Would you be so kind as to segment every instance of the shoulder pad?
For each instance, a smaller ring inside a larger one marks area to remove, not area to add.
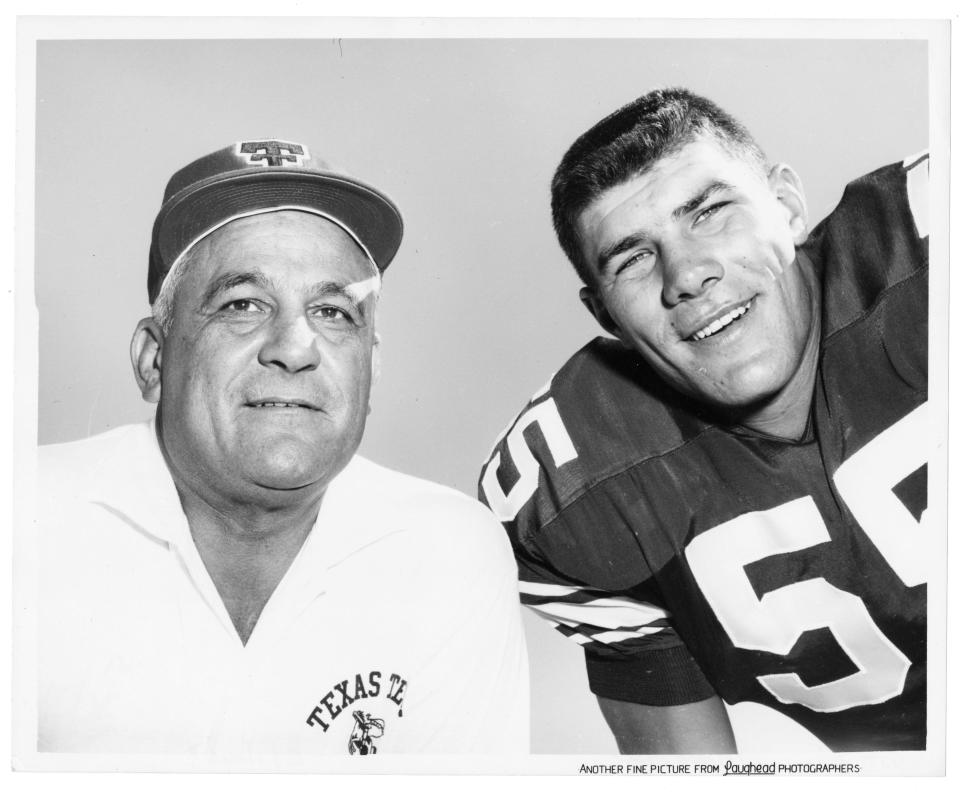
[[[850,183],[845,190],[839,204],[812,232],[802,248],[822,274],[825,305],[824,315],[830,320],[824,331],[826,337],[872,307],[886,289],[928,269],[928,201],[929,157],[924,153],[877,170]]]
[[[535,516],[531,523],[543,526],[595,484],[651,457],[662,455],[703,431],[707,424],[696,412],[695,406],[667,387],[639,356],[614,339],[597,338],[576,353],[552,378],[547,387],[538,392],[501,435],[481,473],[480,496],[503,522],[512,521],[529,501]]]

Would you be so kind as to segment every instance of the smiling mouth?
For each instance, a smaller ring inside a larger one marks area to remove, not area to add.
[[[258,401],[248,402],[246,406],[254,408],[300,408],[315,411],[320,409],[309,403],[301,401],[262,400]]]
[[[753,298],[748,302],[731,310],[714,320],[704,327],[692,334],[688,339],[692,341],[701,341],[718,333],[730,325],[743,317],[752,307],[753,303]]]

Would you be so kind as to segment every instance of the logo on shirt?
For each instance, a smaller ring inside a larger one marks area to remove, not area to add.
[[[352,714],[356,723],[348,741],[348,749],[350,754],[358,753],[362,755],[375,754],[377,749],[373,741],[383,736],[385,727],[384,720],[375,718],[360,710],[355,710]]]
[[[386,719],[382,715],[383,709],[390,703],[395,706],[398,719],[403,717],[403,701],[407,688],[407,680],[397,673],[386,674],[377,669],[364,673],[358,673],[335,684],[318,701],[307,716],[305,723],[312,728],[320,727],[323,734],[327,732],[342,714],[351,713],[354,723],[347,744],[350,754],[374,754],[378,751],[374,742],[383,737],[387,729]]]

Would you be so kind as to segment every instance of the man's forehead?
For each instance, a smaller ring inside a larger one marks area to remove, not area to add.
[[[661,191],[668,190],[674,185],[678,190],[690,187],[689,181],[706,180],[721,174],[727,176],[726,181],[750,180],[755,181],[761,176],[759,167],[746,156],[736,153],[712,137],[701,136],[677,148],[603,193],[600,198],[608,193],[652,183]]]
[[[340,225],[328,218],[309,212],[291,209],[283,209],[240,216],[232,219],[213,230],[198,241],[197,246],[217,247],[239,243],[245,247],[270,244],[282,241],[284,245],[307,248],[316,247],[342,249],[344,253],[366,258],[366,254],[352,235]]]
[[[594,226],[604,217],[622,208],[637,210],[661,207],[670,213],[678,206],[715,182],[733,186],[746,185],[754,186],[764,181],[758,168],[744,157],[735,154],[712,137],[702,136],[689,142],[599,194],[581,213],[579,221],[582,231]]]
[[[277,270],[282,274],[285,269],[295,267],[308,276],[311,270],[325,274],[324,281],[334,273],[351,281],[366,278],[378,269],[352,237],[335,223],[319,216],[297,211],[279,211],[234,219],[199,240],[191,254],[191,266],[197,273],[212,276],[234,268],[245,269],[254,266],[266,270]]]

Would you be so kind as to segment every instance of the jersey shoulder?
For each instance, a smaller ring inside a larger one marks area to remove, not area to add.
[[[641,359],[614,339],[597,338],[575,354],[528,403],[499,438],[480,476],[480,497],[504,524],[516,551],[519,546],[574,575],[597,565],[604,569],[603,579],[610,585],[637,580],[636,542],[631,525],[640,519],[625,502],[636,503],[626,482],[649,462],[668,468],[674,453],[713,427],[694,405],[667,387]],[[622,564],[611,567],[610,559],[622,559]]]
[[[928,265],[928,229],[929,155],[925,152],[878,169],[850,183],[846,188],[838,205],[810,234],[801,250],[813,260],[823,279],[825,338],[872,309],[889,290],[914,279],[926,277]]]
[[[518,562],[521,601],[586,650],[592,690],[601,695],[625,697],[625,688],[612,688],[604,682],[623,659],[652,651],[675,671],[682,693],[651,678],[649,664],[628,691],[643,689],[650,702],[665,705],[706,697],[712,692],[670,624],[670,615],[657,592],[647,548],[637,535],[651,525],[657,498],[649,489],[665,488],[665,499],[676,503],[674,482],[684,478],[673,466],[685,455],[687,446],[714,429],[710,423],[663,383],[637,355],[613,339],[597,338],[573,355],[505,429],[481,473],[480,495],[504,524]],[[664,544],[653,543],[659,555]]]

